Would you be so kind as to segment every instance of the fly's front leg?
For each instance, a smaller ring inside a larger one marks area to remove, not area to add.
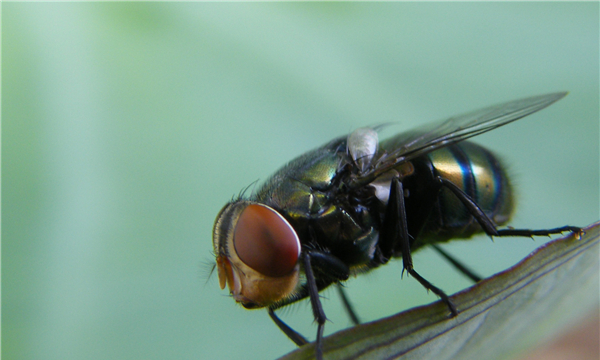
[[[316,344],[315,348],[317,360],[322,360],[323,355],[322,344],[323,333],[325,321],[327,320],[319,298],[317,285],[311,264],[310,254],[307,253],[302,257],[309,293],[314,318],[318,325]]]
[[[277,304],[269,307],[268,312],[270,317],[280,329],[284,333],[298,346],[302,346],[308,343],[308,340],[290,327],[277,317],[274,311],[280,307],[303,299],[309,296],[314,318],[318,325],[315,353],[318,360],[322,360],[323,353],[322,348],[324,324],[327,319],[323,310],[318,293],[331,284],[348,279],[350,272],[348,266],[335,256],[329,253],[315,250],[308,250],[301,253],[300,257],[306,278],[306,283],[304,283],[295,298],[284,304]]]
[[[443,186],[450,190],[463,204],[479,224],[487,235],[492,236],[524,236],[528,237],[537,236],[548,236],[552,234],[560,234],[564,232],[570,232],[577,233],[580,237],[584,233],[581,228],[572,226],[565,226],[557,228],[544,230],[516,229],[506,229],[498,230],[493,222],[475,202],[472,198],[467,195],[463,190],[450,181],[438,176],[437,181]]]
[[[399,247],[402,254],[403,264],[403,271],[405,270],[418,281],[424,287],[440,297],[450,310],[452,316],[456,316],[458,312],[455,306],[444,292],[419,275],[414,269],[410,250],[410,246],[404,198],[404,192],[402,184],[398,178],[394,178],[391,183],[390,190],[390,194],[381,231],[381,238],[382,252],[391,254],[391,250]]]
[[[300,334],[294,330],[286,324],[274,313],[274,309],[268,307],[268,312],[271,319],[272,319],[282,332],[284,332],[288,337],[290,339],[299,347],[308,343],[308,340]]]
[[[344,307],[353,324],[358,325],[360,321],[349,300],[343,289],[343,285],[339,281],[347,280],[350,272],[348,266],[336,257],[330,254],[317,251],[311,251],[310,254],[311,265],[313,269],[325,276],[336,282],[337,282],[336,286]]]

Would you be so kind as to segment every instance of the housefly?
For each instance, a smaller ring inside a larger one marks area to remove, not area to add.
[[[222,290],[227,285],[234,300],[247,309],[266,308],[271,318],[284,333],[299,346],[306,344],[307,340],[277,317],[274,310],[309,297],[317,325],[316,357],[321,360],[323,331],[326,318],[318,293],[332,284],[339,285],[351,276],[360,274],[385,264],[394,257],[402,258],[403,269],[426,289],[435,293],[448,308],[450,316],[457,316],[458,310],[445,292],[421,276],[414,267],[411,253],[429,244],[439,251],[459,269],[476,281],[478,277],[437,247],[437,243],[481,233],[494,237],[548,235],[569,231],[581,233],[581,228],[567,226],[545,230],[497,229],[509,220],[513,209],[511,184],[498,158],[481,146],[464,140],[507,124],[547,107],[565,96],[564,92],[526,98],[478,110],[397,135],[380,142],[376,128],[361,128],[300,156],[278,170],[248,197],[242,195],[226,204],[217,216],[213,231],[213,241],[219,280]],[[344,305],[356,324],[357,319],[340,287]]]

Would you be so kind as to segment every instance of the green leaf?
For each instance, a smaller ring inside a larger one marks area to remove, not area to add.
[[[452,300],[460,312],[455,318],[448,318],[449,311],[440,301],[424,306],[411,309],[395,315],[338,332],[324,339],[324,358],[329,359],[491,359],[503,359],[512,357],[563,326],[567,322],[598,306],[600,221],[585,229],[585,234],[579,239],[574,234],[546,243],[516,265],[452,296]],[[314,359],[314,342],[280,358],[285,360]]]

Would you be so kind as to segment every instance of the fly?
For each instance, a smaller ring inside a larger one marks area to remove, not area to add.
[[[322,359],[322,338],[326,318],[318,293],[332,284],[339,285],[350,277],[374,269],[395,257],[402,258],[403,269],[425,288],[436,294],[447,307],[452,318],[459,312],[445,292],[424,278],[414,269],[411,253],[427,245],[432,246],[460,270],[475,281],[480,279],[438,247],[438,243],[483,233],[493,237],[546,235],[570,232],[582,233],[580,228],[572,226],[543,230],[497,228],[508,222],[513,210],[513,195],[510,182],[501,163],[491,152],[480,146],[464,140],[502,126],[545,108],[565,96],[566,91],[517,100],[460,115],[379,141],[377,129],[361,128],[296,158],[276,172],[256,191],[247,197],[240,196],[225,205],[218,215],[212,231],[220,288],[227,286],[235,301],[247,309],[266,308],[273,321],[299,347],[309,341],[277,317],[274,310],[306,298],[310,299],[314,317],[318,325],[315,350],[317,359]],[[338,286],[344,305],[355,324],[358,320],[340,286]]]

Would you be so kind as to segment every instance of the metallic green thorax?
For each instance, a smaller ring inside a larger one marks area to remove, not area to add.
[[[343,257],[351,268],[365,265],[371,260],[377,240],[376,221],[372,210],[358,203],[354,206],[352,196],[364,196],[358,193],[347,191],[342,182],[340,172],[346,162],[345,137],[335,140],[292,161],[275,173],[249,200],[263,203],[277,210],[287,219],[297,232],[303,246],[315,249],[326,249],[333,254],[343,253]]]

